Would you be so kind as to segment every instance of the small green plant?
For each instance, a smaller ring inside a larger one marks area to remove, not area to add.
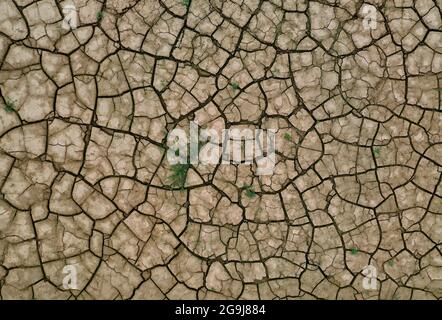
[[[394,261],[392,259],[388,261],[388,264],[390,267],[394,265]]]
[[[284,132],[284,139],[287,141],[292,141],[292,137],[290,133],[286,132],[285,134]]]
[[[190,0],[182,0],[182,4],[188,8],[190,4]]]
[[[245,194],[249,199],[250,197],[250,199],[255,197],[256,195],[256,194],[252,186],[248,185],[244,185],[243,188],[245,190]]]
[[[375,156],[375,157],[379,157],[380,155],[380,148],[376,147],[373,149],[373,152]]]
[[[236,90],[240,89],[240,87],[238,83],[236,82],[231,82],[230,85],[234,90]]]
[[[177,188],[184,189],[185,184],[189,168],[189,164],[176,164],[171,166],[171,174],[168,178],[170,185],[171,188]]]
[[[359,251],[359,249],[355,247],[351,248],[351,253],[352,255],[356,255]]]
[[[198,154],[199,154],[203,147],[208,143],[210,142],[208,141],[200,141],[199,139],[198,144]]]
[[[15,104],[11,99],[7,98],[6,99],[5,104],[5,108],[4,108],[6,112],[14,112],[15,110]]]
[[[102,20],[104,16],[104,15],[103,11],[98,11],[96,14],[96,18],[98,22]]]
[[[253,191],[255,190],[249,189],[246,190],[246,195],[248,198],[252,198],[256,196],[256,193]]]

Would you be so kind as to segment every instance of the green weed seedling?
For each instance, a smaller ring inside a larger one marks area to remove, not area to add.
[[[236,82],[231,82],[230,85],[234,90],[236,90],[240,89],[240,87],[238,83]]]
[[[287,141],[292,141],[292,137],[290,133],[286,132],[285,134],[284,132],[284,139]]]
[[[5,108],[4,108],[6,112],[14,112],[15,110],[15,104],[11,99],[7,98],[6,97],[6,101]]]
[[[185,184],[189,168],[189,164],[176,164],[171,166],[171,174],[168,178],[170,185],[171,188],[177,188],[184,189]]]
[[[244,185],[243,188],[245,190],[245,194],[249,199],[250,197],[250,199],[255,197],[256,195],[255,191],[254,191],[252,186],[248,185]]]
[[[373,152],[376,158],[380,156],[380,148],[376,147],[373,149]]]

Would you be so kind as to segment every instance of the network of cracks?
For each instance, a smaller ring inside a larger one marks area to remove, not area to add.
[[[81,0],[65,1],[0,0],[0,298],[5,299],[431,299],[442,298],[442,40],[442,0],[212,0]],[[272,174],[258,176],[256,164],[171,165],[167,158],[167,134],[174,129],[188,130],[191,121],[209,129],[276,129],[276,163]],[[76,17],[66,20],[68,4]]]

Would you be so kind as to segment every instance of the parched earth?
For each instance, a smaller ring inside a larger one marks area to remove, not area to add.
[[[269,0],[92,0],[64,1],[0,0],[0,295],[2,299],[416,299],[442,298],[442,0]],[[167,133],[176,128],[187,130],[192,120],[202,128],[227,128],[276,129],[276,165],[272,175],[256,175],[257,164],[171,165],[167,158]],[[62,9],[70,3],[76,7],[78,25],[74,28]]]

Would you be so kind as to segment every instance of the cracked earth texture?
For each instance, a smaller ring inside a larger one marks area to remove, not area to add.
[[[0,295],[2,299],[426,299],[442,298],[442,65],[441,0],[314,0],[226,0],[110,0],[106,1],[0,0]],[[192,120],[204,128],[276,128],[277,161],[273,175],[256,176],[256,165],[191,165],[187,172],[184,189],[171,187],[168,180],[172,169],[166,158],[167,134],[174,128],[187,128]],[[78,12],[78,27],[74,30],[62,28],[64,4],[74,4]],[[369,264],[377,268],[377,288],[369,290],[363,287],[363,268]],[[65,288],[63,268],[74,264],[78,270],[78,288]],[[371,5],[376,6],[376,28],[364,28],[364,12]]]

